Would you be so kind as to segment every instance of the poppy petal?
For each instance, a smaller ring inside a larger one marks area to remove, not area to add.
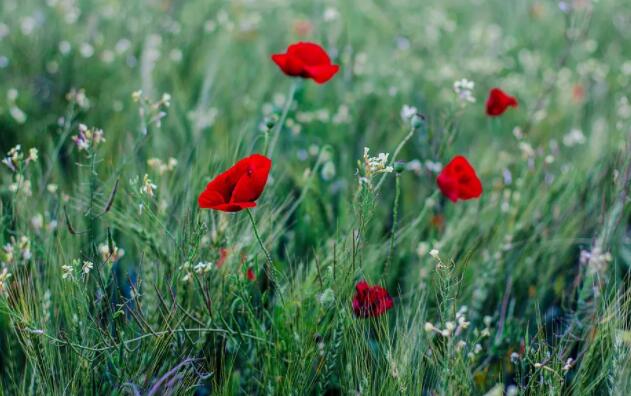
[[[260,168],[253,171],[251,175],[247,174],[243,175],[237,183],[234,190],[231,198],[231,202],[244,202],[253,201],[259,198],[266,184],[269,172],[269,169]]]
[[[215,191],[207,189],[201,193],[198,198],[198,203],[199,207],[204,208],[212,208],[218,205],[224,204],[225,200],[223,199],[222,195]]]
[[[284,72],[286,65],[287,59],[287,55],[285,54],[272,54],[271,58],[275,64],[276,63],[280,69],[281,68]]]
[[[289,46],[287,52],[288,55],[301,59],[305,64],[312,65],[323,65],[330,64],[331,62],[329,57],[325,50],[320,45],[310,42],[299,42]]]
[[[307,73],[309,77],[313,78],[318,84],[322,84],[326,82],[332,78],[339,70],[339,65],[320,65],[318,66],[305,66],[304,68]]]
[[[226,203],[220,204],[210,208],[215,210],[227,212],[237,212],[247,208],[251,208],[256,207],[256,202],[233,202],[231,203]]]

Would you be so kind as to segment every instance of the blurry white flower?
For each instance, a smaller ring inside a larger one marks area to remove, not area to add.
[[[473,95],[473,91],[475,87],[475,83],[472,81],[463,78],[463,79],[455,81],[453,85],[453,89],[462,103],[474,103],[476,100]]]
[[[426,169],[433,173],[440,173],[440,172],[442,169],[442,164],[439,162],[435,162],[428,160],[426,160],[424,166],[425,164]]]
[[[562,369],[565,372],[569,371],[573,365],[574,363],[574,362],[573,358],[569,357],[566,361],[566,362]]]
[[[418,246],[417,247],[417,255],[422,258],[423,257],[428,253],[429,249],[429,244],[426,242],[419,242]]]
[[[535,156],[535,151],[532,146],[528,143],[524,141],[520,141],[522,142],[519,142],[519,147],[522,153],[522,156],[526,158],[531,158]]]
[[[456,345],[456,351],[460,351],[466,346],[466,342],[460,339]]]
[[[323,180],[328,181],[334,178],[336,174],[335,164],[331,161],[327,161],[323,166],[321,172],[321,176]]]
[[[145,194],[151,197],[155,196],[154,195],[155,190],[157,189],[157,185],[154,184],[149,177],[148,174],[145,174],[143,180],[143,184],[140,191]]]
[[[349,108],[347,105],[343,104],[341,105],[340,105],[337,111],[333,116],[332,121],[333,124],[345,124],[350,122],[351,120]]]
[[[112,246],[112,252],[110,252],[110,246],[106,243],[101,243],[98,248],[99,252],[101,255],[103,262],[107,263],[111,263],[115,262],[125,255],[124,249],[120,249],[115,245]]]
[[[210,272],[213,268],[214,266],[212,262],[200,262],[194,266],[194,271],[199,274]]]
[[[25,123],[27,119],[27,115],[20,108],[15,105],[11,105],[9,109],[9,112],[12,118],[19,124],[23,124]]]
[[[331,21],[338,19],[339,15],[339,14],[338,10],[332,7],[327,7],[324,12],[323,17],[324,21],[330,22]]]
[[[133,92],[132,92],[131,96],[133,101],[135,102],[139,102],[143,97],[143,93],[142,90],[137,90]]]
[[[335,301],[335,296],[333,290],[330,288],[328,288],[318,295],[318,302],[325,307],[330,307]]]
[[[43,217],[41,213],[38,213],[31,218],[31,224],[34,229],[38,231],[43,227],[43,223],[44,221]]]
[[[584,135],[582,131],[578,129],[572,129],[572,130],[563,136],[563,143],[565,146],[572,147],[572,146],[584,144],[586,140]]]
[[[416,115],[418,111],[417,108],[406,104],[402,108],[400,112],[400,114],[401,118],[405,121],[410,121],[414,115]]]
[[[87,275],[93,268],[94,264],[90,261],[83,261],[82,268],[82,270],[83,274]]]
[[[71,44],[67,41],[64,40],[59,43],[58,48],[61,54],[64,55],[68,54],[71,50]]]
[[[67,280],[72,280],[73,278],[74,267],[71,265],[63,265],[61,266],[62,272],[62,279]]]
[[[163,94],[160,101],[165,107],[169,107],[170,106],[171,96],[169,93],[163,93]]]
[[[82,43],[79,50],[80,54],[85,58],[90,58],[94,53],[94,49],[92,45],[88,43]]]
[[[430,256],[437,260],[441,259],[440,258],[439,255],[439,250],[437,249],[432,249],[429,253]]]

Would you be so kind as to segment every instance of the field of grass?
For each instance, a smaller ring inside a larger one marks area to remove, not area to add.
[[[232,2],[212,0],[1,0],[0,5],[0,221],[0,395],[469,395],[628,395],[631,391],[631,10],[627,0],[388,0],[236,0]],[[266,154],[273,162],[267,183],[254,208],[231,213],[198,207],[198,197],[208,182],[241,159],[255,153]],[[325,84],[284,74],[271,58],[299,40],[319,43],[341,69]],[[466,156],[484,187],[480,197],[452,202],[442,194],[435,179],[455,155]],[[352,307],[361,280],[383,287],[392,298],[390,310],[362,315]],[[485,101],[493,86],[512,94],[520,104],[496,118],[485,114]]]

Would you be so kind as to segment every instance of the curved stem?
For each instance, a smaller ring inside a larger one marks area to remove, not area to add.
[[[271,143],[268,149],[266,148],[267,153],[266,155],[271,158],[272,155],[279,138],[280,132],[284,124],[295,95],[297,88],[297,83],[295,80],[291,85],[288,96],[285,103],[281,116],[279,120],[274,126]]]
[[[271,275],[272,260],[270,254],[264,245],[258,231],[255,220],[250,210],[251,209],[246,209],[247,212],[250,220],[252,224],[254,232],[258,242],[266,257],[268,270],[269,271],[268,275]]]

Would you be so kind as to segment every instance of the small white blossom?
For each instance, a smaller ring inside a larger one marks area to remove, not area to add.
[[[474,103],[476,100],[473,95],[473,91],[475,86],[474,82],[463,78],[463,79],[455,81],[453,85],[453,90],[457,95],[462,104],[469,103]]]
[[[71,280],[73,279],[74,267],[71,265],[63,265],[61,266],[62,272],[62,279],[67,280]]]
[[[212,262],[200,262],[194,266],[194,271],[199,274],[210,272],[213,268],[214,266]]]
[[[83,274],[87,275],[93,269],[94,265],[91,261],[84,261],[83,260],[82,269]]]
[[[586,139],[582,131],[578,129],[572,129],[572,130],[563,136],[563,144],[568,147],[571,147],[577,145],[581,145],[585,143]]]
[[[155,190],[157,189],[157,185],[154,184],[149,178],[148,174],[145,174],[143,180],[143,186],[142,186],[140,191],[145,194],[153,198]]]
[[[418,112],[417,108],[406,104],[402,108],[400,112],[400,114],[401,118],[405,121],[410,121],[414,115],[416,115]]]

